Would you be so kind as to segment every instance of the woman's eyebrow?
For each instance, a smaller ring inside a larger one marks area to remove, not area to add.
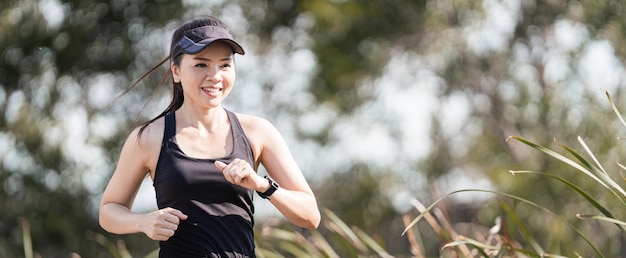
[[[193,58],[194,60],[207,61],[211,61],[211,59],[199,56],[194,56]],[[219,61],[231,61],[232,59],[232,55],[230,55],[228,56],[223,58]]]

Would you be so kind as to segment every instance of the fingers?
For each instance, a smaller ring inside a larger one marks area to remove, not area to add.
[[[181,220],[185,220],[189,217],[179,210],[171,208],[165,208],[152,213],[151,225],[149,229],[146,233],[149,237],[155,240],[164,241],[168,240],[172,236],[173,236],[179,225]]]
[[[235,159],[229,164],[225,164],[224,162],[218,161],[215,162],[216,167],[222,171],[227,181],[233,184],[239,185],[243,184],[246,178],[255,173],[249,163],[241,159]]]
[[[233,184],[252,190],[256,190],[267,186],[268,183],[267,180],[257,174],[250,164],[246,161],[241,159],[234,159],[231,163],[227,164],[223,162],[219,161],[214,162],[215,166],[220,170],[221,170],[225,178],[229,183]]]
[[[170,214],[174,215],[175,216],[179,219],[181,220],[185,220],[189,217],[186,214],[182,213],[182,211],[176,209],[170,208],[166,208]]]
[[[170,210],[162,210],[161,209],[159,219],[160,217],[163,226],[168,227],[174,226],[177,227],[177,225],[181,223],[180,222],[181,218],[178,216],[182,215],[182,212],[169,208],[165,208],[168,209],[172,209]],[[175,213],[180,213],[178,214]]]
[[[221,171],[222,171],[226,168],[227,164],[223,162],[219,161],[215,161],[214,163],[217,168]]]

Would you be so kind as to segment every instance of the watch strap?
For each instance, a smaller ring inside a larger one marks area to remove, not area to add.
[[[279,187],[279,185],[275,182],[268,176],[267,175],[263,178],[266,178],[268,181],[270,185],[270,188],[264,192],[258,192],[257,190],[257,194],[262,198],[266,199],[270,199],[270,197]]]

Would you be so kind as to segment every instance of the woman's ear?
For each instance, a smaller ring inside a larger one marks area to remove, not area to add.
[[[176,66],[172,61],[170,64],[170,68],[172,72],[173,77],[173,81],[176,83],[180,83],[179,68],[180,67]]]

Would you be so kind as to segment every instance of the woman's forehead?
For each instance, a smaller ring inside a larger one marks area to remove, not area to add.
[[[233,52],[232,48],[229,44],[222,42],[217,41],[209,45],[201,51],[196,54],[187,54],[193,58],[216,59],[232,58]]]

